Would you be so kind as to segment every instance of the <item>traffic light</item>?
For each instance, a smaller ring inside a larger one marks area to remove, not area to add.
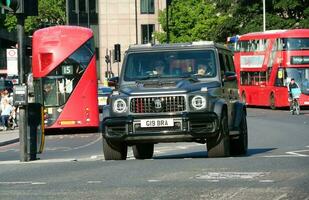
[[[105,56],[105,61],[107,64],[110,63],[110,56],[108,55]]]
[[[121,48],[120,44],[115,44],[114,47],[114,62],[121,62]]]
[[[16,14],[23,14],[26,16],[37,16],[38,14],[38,0],[1,0],[0,7],[15,13]]]

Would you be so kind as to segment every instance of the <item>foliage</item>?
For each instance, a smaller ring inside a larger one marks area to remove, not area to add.
[[[65,0],[39,0],[38,3],[38,7],[39,15],[37,16],[30,16],[26,18],[25,23],[25,31],[27,34],[31,34],[37,29],[53,25],[56,25],[65,24]],[[11,31],[15,30],[17,21],[16,16],[15,16],[11,14],[7,14],[3,23],[2,24],[0,20],[0,27],[3,26],[9,31]]]
[[[169,24],[170,42],[182,42],[204,40],[213,40],[219,42],[225,42],[226,38],[233,35],[259,31],[263,31],[263,0],[177,0],[173,0],[169,8]],[[266,0],[266,30],[281,29],[304,28],[309,28],[309,1],[305,0]],[[166,9],[159,13],[159,21],[164,32],[162,33],[157,32],[154,34],[156,39],[162,43],[166,42],[166,34],[167,30],[166,21]]]

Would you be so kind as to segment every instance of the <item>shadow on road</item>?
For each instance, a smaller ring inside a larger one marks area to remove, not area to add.
[[[197,151],[195,152],[179,154],[172,154],[161,156],[154,156],[153,159],[179,159],[190,158],[194,159],[199,158],[208,158],[208,156],[207,151]],[[256,149],[248,149],[248,151],[246,155],[236,156],[230,156],[233,157],[250,157],[258,154],[262,154],[276,149],[277,148],[260,148]]]
[[[248,149],[246,157],[247,156],[253,156],[253,155],[265,153],[276,149],[278,148],[258,148],[256,149]]]

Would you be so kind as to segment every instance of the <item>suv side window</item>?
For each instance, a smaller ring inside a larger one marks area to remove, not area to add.
[[[234,72],[235,72],[234,62],[233,61],[233,57],[232,56],[227,54],[226,56],[226,60],[228,64],[228,67],[229,71]]]
[[[227,68],[226,63],[224,55],[220,52],[219,51],[219,55],[220,69],[220,73],[222,78],[223,76],[223,75],[227,70],[228,72],[228,66]]]

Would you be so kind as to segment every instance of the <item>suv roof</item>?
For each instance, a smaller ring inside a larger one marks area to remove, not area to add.
[[[128,52],[139,51],[155,50],[158,49],[158,50],[165,49],[173,49],[181,47],[187,49],[201,47],[201,48],[210,47],[214,47],[226,49],[228,48],[224,46],[224,45],[210,41],[196,41],[198,42],[179,43],[158,44],[150,44],[152,43],[145,44],[138,44],[130,45],[128,50],[127,50]]]

